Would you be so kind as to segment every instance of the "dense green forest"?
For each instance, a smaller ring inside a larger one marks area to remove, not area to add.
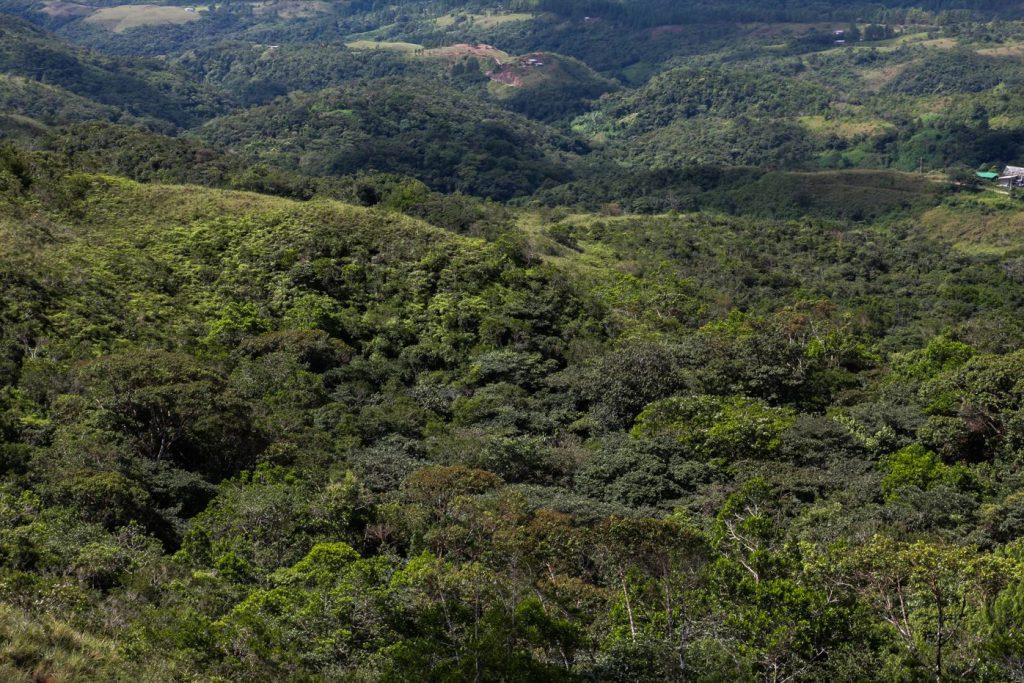
[[[1024,677],[1024,211],[1020,196],[976,174],[1024,164],[1024,14],[1017,5],[973,0],[762,2],[695,0],[379,0],[234,2],[210,5],[0,0],[0,678],[4,681],[651,681],[1021,681]]]

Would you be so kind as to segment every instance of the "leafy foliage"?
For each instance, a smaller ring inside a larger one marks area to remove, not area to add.
[[[19,146],[0,146],[0,678],[13,680],[708,681],[1012,680],[1021,670],[1024,413],[1024,273],[1019,199],[986,186],[973,172],[1020,161],[1024,123],[1017,109],[1023,26],[1013,5],[987,2],[739,3],[591,0],[224,3],[197,9],[193,22],[113,32],[84,18],[92,6],[0,0],[1,6],[58,33],[0,16],[0,131]]]
[[[245,113],[212,122],[203,129],[203,137],[215,145],[240,147],[290,168],[316,175],[348,174],[363,168],[418,177],[433,188],[449,192],[456,190],[499,199],[530,193],[546,181],[565,179],[569,172],[552,157],[557,149],[570,151],[576,142],[466,96],[453,89],[425,86],[408,79],[347,86],[313,95],[295,95]]]

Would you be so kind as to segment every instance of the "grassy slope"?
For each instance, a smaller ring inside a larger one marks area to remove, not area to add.
[[[383,278],[391,268],[406,273],[431,267],[418,265],[429,251],[481,253],[484,244],[393,213],[319,200],[304,203],[262,195],[182,186],[140,184],[109,176],[78,175],[70,183],[75,189],[62,210],[40,220],[0,219],[0,263],[30,273],[56,295],[46,315],[48,336],[64,341],[67,356],[103,352],[129,342],[160,345],[167,339],[201,339],[221,313],[225,301],[250,302],[271,318],[285,317],[303,288],[295,289],[295,273],[322,256],[325,240],[344,245],[345,254],[361,254],[360,263],[370,258]],[[841,230],[825,226],[697,213],[678,216],[614,217],[578,214],[561,221],[579,246],[574,248],[554,240],[550,222],[523,211],[519,223],[533,251],[610,307],[623,322],[645,320],[656,327],[723,314],[734,303],[733,283],[740,278],[764,280],[767,289],[755,291],[747,305],[780,305],[790,297],[836,295],[822,278],[838,242],[871,243],[873,229]],[[865,285],[845,295],[883,295],[888,284],[878,289]],[[799,256],[783,246],[799,238],[812,250]],[[659,308],[677,310],[671,319],[649,319]],[[942,211],[964,213],[959,207],[942,206],[925,214]],[[882,250],[902,248],[886,237]],[[682,248],[686,251],[670,263],[666,255]]]
[[[95,24],[116,33],[120,33],[138,27],[188,23],[199,20],[200,16],[197,11],[187,12],[184,7],[141,4],[139,5],[124,5],[101,8],[85,19],[86,23]]]
[[[423,45],[405,42],[400,42],[378,41],[362,39],[349,42],[345,44],[349,49],[356,50],[389,50],[404,53],[410,53],[423,49]]]
[[[323,201],[300,203],[256,194],[212,190],[188,186],[143,185],[113,177],[82,175],[72,178],[77,197],[67,201],[65,211],[27,220],[0,217],[0,262],[13,269],[31,273],[55,295],[54,304],[44,316],[54,339],[66,340],[69,355],[81,354],[83,344],[101,353],[129,340],[159,345],[166,339],[196,339],[205,335],[206,323],[217,318],[224,301],[251,301],[280,314],[292,301],[272,299],[274,294],[288,290],[288,272],[328,239],[343,243],[348,251],[373,255],[382,271],[392,263],[415,264],[431,246],[476,243],[399,215]]]
[[[18,609],[0,602],[0,678],[6,681],[45,681],[112,680],[123,662],[116,652],[114,644],[108,640],[92,636],[50,616]]]
[[[977,195],[960,195],[950,201],[925,211],[921,218],[922,224],[931,235],[950,244],[956,249],[964,253],[1004,255],[1022,251],[1024,247],[1024,207],[1018,200],[994,190],[987,190]]]

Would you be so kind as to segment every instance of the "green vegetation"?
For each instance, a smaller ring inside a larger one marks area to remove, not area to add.
[[[354,50],[387,50],[407,53],[422,50],[423,46],[418,44],[403,42],[393,42],[362,40],[358,40],[346,43],[347,47]]]
[[[413,79],[389,80],[353,84],[308,95],[297,93],[271,104],[210,122],[201,131],[203,138],[215,146],[240,149],[284,167],[313,175],[344,175],[363,169],[417,176],[434,189],[448,192],[459,191],[500,200],[531,193],[544,183],[566,179],[571,174],[556,155],[574,151],[578,144],[554,130],[516,116],[448,86],[424,84]]]
[[[8,15],[0,15],[0,70],[7,76],[17,76],[55,86],[108,107],[116,107],[134,116],[147,118],[165,125],[185,125],[199,120],[205,111],[212,109],[212,103],[204,97],[202,89],[182,75],[166,69],[157,64],[137,60],[121,61],[98,55],[54,41],[42,31]]]
[[[1023,282],[1006,270],[1012,259],[959,256],[900,220],[863,227],[823,220],[777,221],[697,214],[661,218],[521,215],[522,229],[492,213],[488,242],[440,230],[394,213],[429,206],[430,193],[407,182],[365,175],[351,190],[380,209],[154,184],[63,172],[53,156],[4,153],[3,271],[10,274],[3,312],[3,570],[13,675],[136,676],[142,667],[162,678],[411,678],[428,669],[460,680],[479,667],[490,678],[525,671],[544,679],[660,679],[677,675],[681,637],[686,670],[756,679],[773,671],[807,671],[807,679],[871,676],[883,647],[894,670],[963,677],[979,665],[1005,672],[1004,656],[988,649],[986,614],[1010,600],[1024,569],[1014,553],[1020,397]],[[934,623],[936,605],[962,604],[943,626],[944,640],[902,641],[879,591],[916,591],[909,627]],[[48,615],[23,628],[29,606]]]
[[[24,122],[34,122],[39,130],[45,131],[48,125],[66,123],[101,120],[118,120],[123,118],[130,121],[131,117],[116,108],[103,105],[56,86],[47,85],[31,79],[18,76],[0,75],[0,105],[3,109],[5,117],[17,117]]]
[[[488,90],[500,102],[510,109],[547,122],[559,121],[586,110],[587,103],[616,88],[616,83],[601,77],[584,64],[574,59],[550,53],[532,53],[526,56],[498,65],[487,73],[492,82]]]
[[[1019,680],[1024,650],[1024,210],[1020,196],[977,175],[1024,162],[1024,17],[1015,6],[983,0],[763,3],[681,0],[402,0],[392,3],[295,0],[198,6],[118,6],[0,0],[0,589],[0,679],[15,681],[975,681]]]

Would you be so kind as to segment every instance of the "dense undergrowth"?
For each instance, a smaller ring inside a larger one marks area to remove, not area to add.
[[[1021,402],[1020,316],[1024,290],[1013,256],[963,255],[905,222],[865,225],[812,219],[758,220],[699,213],[654,218],[520,214],[486,241],[426,225],[390,209],[134,182],[101,175],[65,174],[42,157],[8,151],[3,172],[2,463],[0,534],[5,665],[12,676],[173,680],[185,678],[394,679],[433,678],[658,680],[686,675],[708,680],[793,676],[808,680],[919,677],[999,679],[1011,673],[1020,649],[1007,625],[1019,618]]]
[[[1024,670],[1024,251],[1021,201],[974,176],[1021,160],[1024,29],[1016,8],[997,2],[730,3],[580,0],[240,3],[200,6],[186,24],[153,24],[115,33],[86,18],[97,7],[2,0],[0,40],[0,336],[0,680],[659,681],[1017,681]]]

